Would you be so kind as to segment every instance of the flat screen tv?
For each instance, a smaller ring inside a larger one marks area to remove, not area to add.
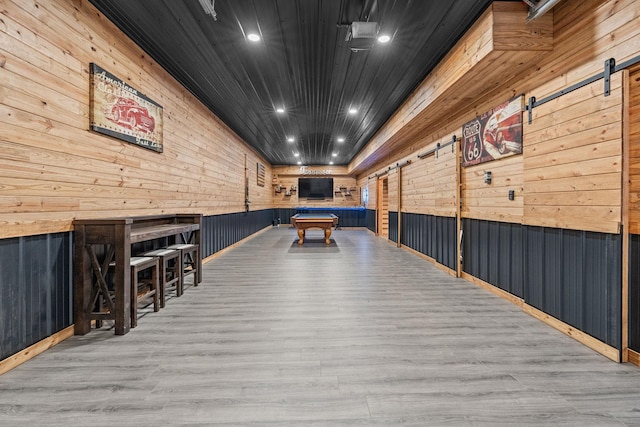
[[[298,184],[299,198],[303,198],[317,200],[321,200],[329,198],[333,199],[333,178],[328,178],[298,178]]]

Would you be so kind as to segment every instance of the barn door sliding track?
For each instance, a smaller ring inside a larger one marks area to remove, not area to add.
[[[616,66],[615,58],[610,58],[604,62],[604,71],[588,78],[546,97],[540,100],[536,100],[533,96],[529,98],[527,105],[525,107],[525,111],[528,111],[528,123],[531,124],[533,119],[532,114],[534,108],[574,91],[601,79],[604,79],[604,96],[610,96],[610,78],[612,74],[621,70],[632,67],[640,62],[640,56],[637,56]]]

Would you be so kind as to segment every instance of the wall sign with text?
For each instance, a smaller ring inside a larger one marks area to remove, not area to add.
[[[522,154],[522,112],[524,100],[524,96],[520,95],[496,107],[462,126],[462,166],[466,167],[494,160],[516,154]]]
[[[123,140],[157,152],[163,152],[162,129],[162,114],[163,110],[161,106],[137,90],[92,62],[90,68],[90,126],[91,130]]]
[[[316,169],[311,169],[306,166],[301,166],[299,169],[299,173],[302,175],[330,175],[333,173],[332,169],[324,169],[320,170]]]

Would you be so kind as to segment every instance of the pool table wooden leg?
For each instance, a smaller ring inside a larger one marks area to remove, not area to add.
[[[331,228],[326,228],[327,229],[324,229],[325,238],[325,242],[328,246],[330,244]]]
[[[301,245],[304,243],[305,231],[304,229],[298,229],[297,231],[299,238],[298,244]]]

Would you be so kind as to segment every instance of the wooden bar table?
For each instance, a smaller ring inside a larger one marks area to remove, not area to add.
[[[202,214],[176,214],[168,215],[99,219],[82,219],[74,221],[73,281],[74,285],[73,307],[74,315],[74,331],[76,335],[84,335],[90,331],[92,319],[100,325],[103,320],[115,320],[115,335],[125,335],[130,329],[130,308],[131,287],[130,272],[131,244],[169,237],[176,243],[192,243],[200,246],[200,231],[202,220]],[[115,269],[113,281],[113,290],[109,289],[107,278],[108,265],[115,260]],[[199,257],[197,274],[194,280],[201,283],[201,257]]]

